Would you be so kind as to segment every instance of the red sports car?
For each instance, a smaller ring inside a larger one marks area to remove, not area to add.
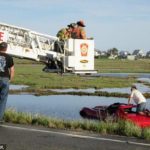
[[[130,105],[122,103],[115,103],[109,106],[97,106],[93,108],[89,108],[85,107],[80,111],[80,115],[84,118],[94,119],[103,120],[107,119],[108,116],[112,116],[112,118],[119,118],[131,121],[137,125],[143,128],[148,127],[150,127],[150,111],[148,110],[146,110],[144,115],[137,114],[136,111],[136,105],[134,105],[130,104]]]

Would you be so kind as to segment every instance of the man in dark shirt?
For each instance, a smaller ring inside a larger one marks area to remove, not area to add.
[[[9,82],[13,79],[14,75],[14,65],[13,58],[7,54],[6,55],[7,47],[8,46],[6,42],[2,42],[1,44],[0,42],[0,123],[4,122],[2,121],[4,113],[6,106],[7,99],[9,90]]]

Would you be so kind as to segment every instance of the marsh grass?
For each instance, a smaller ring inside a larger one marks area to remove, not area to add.
[[[147,129],[144,129],[142,133],[142,137],[147,140],[150,140],[150,128],[145,128]]]
[[[76,92],[69,92],[65,93],[57,92],[50,91],[49,89],[66,89],[70,88],[81,89],[92,88],[96,89],[105,88],[116,88],[129,87],[133,84],[140,81],[137,81],[135,76],[130,76],[125,78],[113,77],[101,77],[103,76],[97,77],[80,76],[76,75],[64,75],[62,76],[58,74],[54,73],[48,73],[41,71],[44,66],[43,64],[25,60],[15,59],[15,76],[14,80],[12,84],[15,84],[28,85],[29,87],[25,89],[19,91],[11,90],[10,92],[11,94],[19,92],[26,92],[34,94],[38,96],[41,95],[51,95],[62,94],[77,95],[102,96],[106,96],[111,97],[109,96],[118,97],[128,97],[128,95],[127,94],[115,93],[101,92],[99,91],[94,93]],[[112,68],[119,68],[121,72],[127,72],[127,69],[131,70],[129,72],[133,72],[135,64],[136,65],[140,67],[135,67],[141,69],[139,72],[141,72],[144,70],[148,70],[145,72],[150,72],[150,60],[138,60],[134,61],[124,60],[120,60],[96,59],[96,66],[101,68],[105,72],[103,69],[106,69],[106,72],[110,72],[108,70]],[[150,93],[145,93],[145,97],[148,98],[150,97]],[[115,69],[114,72],[116,72]]]
[[[128,87],[132,85],[132,84],[136,82],[136,77],[133,76],[125,78],[113,77],[87,77],[83,77],[76,75],[64,75],[62,76],[56,73],[47,73],[42,71],[43,67],[44,69],[44,64],[42,64],[38,62],[30,61],[22,59],[15,59],[15,77],[13,83],[14,84],[20,84],[29,85],[31,90],[32,89],[55,89],[74,88],[78,89],[87,88],[108,88],[119,87],[117,88],[124,87]],[[120,72],[125,73],[123,72],[131,73],[133,72],[138,73],[136,72],[143,73],[150,73],[150,60],[146,59],[133,61],[126,60],[122,60],[96,59],[95,62],[95,69],[99,70],[100,74],[102,72],[108,73],[113,72],[113,73]]]
[[[105,77],[92,77],[94,78],[88,77],[83,77],[76,75],[67,75],[69,76],[64,75],[62,76],[58,74],[54,73],[47,73],[42,71],[43,66],[40,64],[16,64],[15,67],[15,77],[13,81],[13,84],[17,84],[28,85],[30,86],[30,89],[56,89],[73,88],[77,89],[90,88],[94,88],[99,89],[99,88],[118,87],[127,87],[131,85],[136,82],[136,78],[133,77],[129,78],[125,78]]]
[[[13,123],[22,124],[32,125],[43,126],[49,128],[61,129],[79,131],[86,131],[103,134],[105,135],[109,134],[113,134],[127,136],[131,137],[143,138],[149,140],[150,140],[150,128],[142,129],[130,122],[119,120],[118,122],[106,121],[107,122],[92,120],[64,120],[56,118],[51,118],[37,114],[35,115],[28,113],[17,112],[16,110],[10,108],[6,110],[4,117],[5,122],[9,122]]]
[[[119,59],[112,60],[108,59],[95,59],[95,67],[99,72],[110,73],[110,72],[117,73],[150,73],[150,59],[141,59],[135,60]]]
[[[141,137],[142,136],[142,132],[141,128],[137,126],[131,122],[122,120],[119,120],[118,123],[118,129],[117,130],[118,134],[128,136]]]

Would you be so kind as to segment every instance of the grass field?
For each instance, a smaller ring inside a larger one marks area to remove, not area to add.
[[[44,65],[37,62],[20,59],[15,59],[15,77],[13,83],[14,84],[21,84],[30,85],[32,89],[33,88],[39,89],[58,88],[99,88],[112,87],[110,88],[117,87],[126,87],[130,86],[137,81],[135,77],[120,78],[110,77],[98,77],[94,78],[90,77],[83,77],[76,75],[69,75],[65,76],[65,75],[62,76],[56,73],[48,73],[41,71],[44,66]],[[150,73],[150,60],[138,60],[134,61],[120,60],[97,59],[96,60],[95,65],[97,70],[100,72],[137,72]]]
[[[44,89],[53,88],[95,88],[114,87],[126,87],[131,85],[131,84],[135,82],[135,78],[134,77],[128,78],[122,78],[104,77],[98,77],[94,78],[90,77],[81,77],[77,75],[69,75],[65,76],[65,75],[62,76],[56,73],[47,73],[42,71],[42,67],[43,69],[44,65],[40,64],[19,63],[16,63],[15,66],[15,77],[13,83],[14,84],[22,84],[29,85],[34,88]]]
[[[109,72],[116,73],[121,73],[119,72],[124,73],[150,73],[150,59],[141,59],[135,60],[119,59],[114,60],[106,59],[95,59],[95,67],[99,72],[104,73],[111,73]]]

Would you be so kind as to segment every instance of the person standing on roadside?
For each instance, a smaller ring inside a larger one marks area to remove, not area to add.
[[[137,88],[134,84],[131,88],[131,93],[128,100],[128,103],[129,105],[132,98],[137,105],[137,109],[136,112],[139,114],[143,115],[146,108],[146,99],[143,95],[138,89],[137,91]]]
[[[9,85],[10,81],[12,81],[14,77],[14,65],[13,58],[9,55],[6,53],[7,49],[8,46],[6,42],[1,42],[0,45],[0,123],[4,122],[3,121],[3,117],[6,106],[7,99],[9,90]]]

